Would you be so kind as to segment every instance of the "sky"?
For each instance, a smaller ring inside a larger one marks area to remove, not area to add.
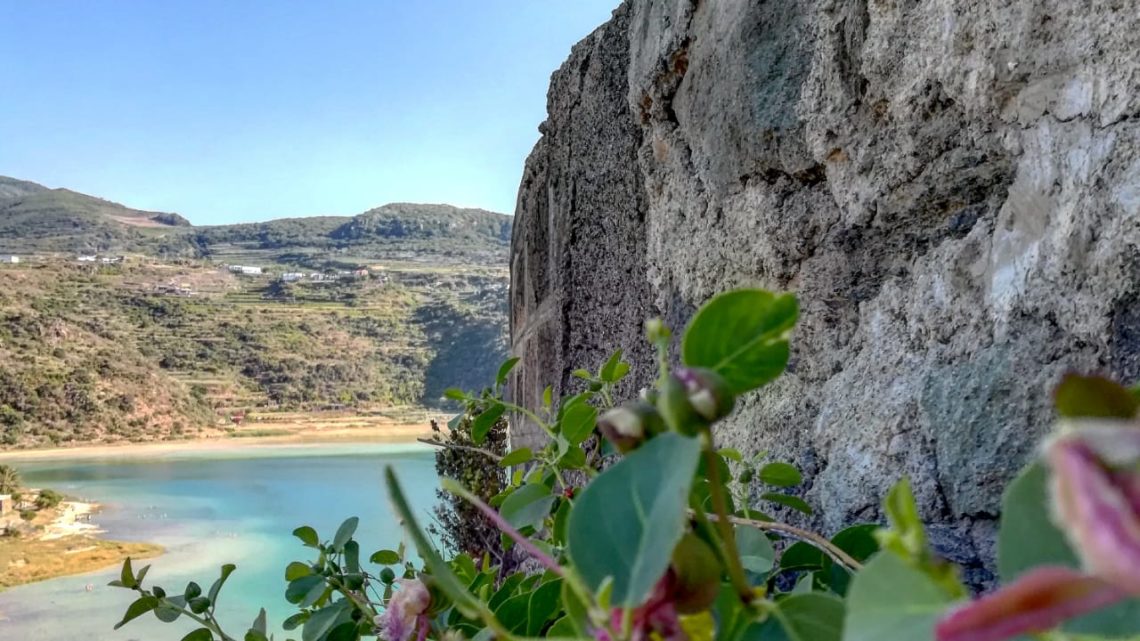
[[[0,174],[106,198],[139,209],[178,212],[200,226],[308,215],[352,215],[388,202],[441,202],[513,213],[524,160],[539,136],[550,75],[566,58],[570,47],[607,19],[620,0],[180,0],[48,1],[0,0]]]

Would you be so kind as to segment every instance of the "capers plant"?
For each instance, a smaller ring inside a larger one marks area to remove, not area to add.
[[[529,571],[505,573],[489,555],[445,554],[425,535],[391,467],[385,470],[389,497],[411,545],[373,553],[365,564],[353,536],[357,521],[348,519],[328,541],[306,526],[293,532],[317,557],[288,565],[286,598],[300,610],[283,624],[306,641],[334,641],[378,637],[384,641],[578,639],[601,641],[999,641],[1017,638],[1053,639],[1136,638],[1140,627],[1140,449],[1140,394],[1099,377],[1067,376],[1056,392],[1060,429],[1042,446],[1042,461],[1033,463],[1011,483],[1005,496],[997,551],[1003,588],[973,599],[955,568],[930,549],[909,484],[901,479],[883,501],[887,525],[855,524],[830,537],[773,519],[773,507],[810,514],[813,508],[789,489],[801,484],[800,472],[792,465],[717,447],[713,427],[732,412],[738,397],[777,379],[789,360],[789,336],[799,313],[794,296],[750,289],[719,294],[700,309],[682,335],[679,367],[670,366],[670,330],[659,321],[647,322],[647,337],[657,348],[660,376],[636,399],[617,405],[613,390],[630,369],[618,352],[596,372],[577,370],[585,391],[556,401],[549,387],[538,409],[511,404],[498,393],[514,362],[503,365],[493,394],[446,393],[466,406],[475,450],[495,423],[512,414],[533,422],[549,437],[541,450],[515,449],[496,459],[511,472],[507,487],[487,500],[453,478],[442,478],[443,489],[464,500],[496,527],[503,542],[533,563]],[[193,583],[177,596],[143,586],[144,570],[135,576],[128,561],[118,585],[139,592],[122,623],[152,610],[163,621],[185,616],[198,626],[183,641],[231,640],[212,613],[230,565],[206,595]],[[268,638],[264,610],[242,639],[260,641]]]

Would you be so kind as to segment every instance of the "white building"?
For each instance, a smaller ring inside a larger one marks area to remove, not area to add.
[[[293,282],[298,281],[304,278],[304,274],[296,272],[289,272],[281,274],[280,280],[284,282]]]
[[[236,265],[230,265],[229,270],[234,273],[245,275],[261,275],[263,272],[261,267]]]
[[[97,255],[79,255],[77,258],[78,262],[89,262],[94,263],[97,259]]]
[[[3,256],[0,256],[0,263],[5,264],[17,264],[21,262],[20,257],[13,255],[7,255]]]

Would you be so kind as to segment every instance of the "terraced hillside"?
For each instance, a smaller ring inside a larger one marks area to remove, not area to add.
[[[250,412],[266,418],[286,413],[334,410],[356,414],[400,412],[434,405],[447,385],[479,386],[489,380],[505,353],[506,270],[502,267],[444,265],[391,261],[356,272],[306,272],[295,282],[285,282],[281,268],[259,276],[240,276],[214,261],[187,260],[174,264],[135,255],[120,265],[80,264],[71,259],[36,258],[0,267],[0,441],[5,448],[85,441],[145,440],[188,437]]]

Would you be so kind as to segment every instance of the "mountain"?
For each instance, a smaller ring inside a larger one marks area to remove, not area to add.
[[[195,227],[179,214],[136,210],[105,200],[64,189],[49,189],[35,183],[0,176],[0,253],[132,253],[171,258],[204,258],[236,262],[277,263],[317,268],[362,264],[376,260],[398,259],[453,263],[505,264],[510,241],[512,217],[479,209],[466,209],[440,204],[392,203],[352,216],[288,218],[258,223]]]
[[[0,254],[15,253],[24,260],[0,268],[0,449],[85,442],[136,441],[192,437],[223,426],[232,415],[255,415],[271,423],[293,415],[402,416],[438,407],[445,387],[481,388],[506,356],[507,253],[512,218],[491,212],[440,205],[390,204],[356,216],[282,219],[259,223],[194,228],[178,215],[141,211],[71,191],[0,178]],[[76,253],[126,254],[123,262],[78,262]],[[261,274],[235,274],[231,265],[263,267]]]
[[[116,203],[65,189],[50,189],[32,182],[0,177],[0,253],[125,251],[145,245],[148,239],[156,236],[155,231],[185,227],[189,222],[177,214],[136,210]]]

